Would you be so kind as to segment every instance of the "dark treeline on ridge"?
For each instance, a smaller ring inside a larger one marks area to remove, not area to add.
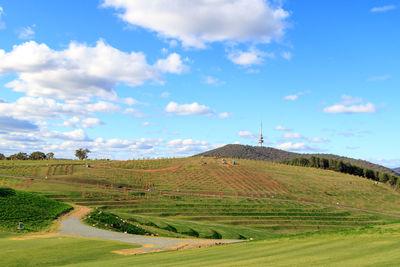
[[[400,177],[395,175],[366,168],[354,165],[350,163],[344,162],[341,160],[321,158],[313,156],[309,158],[300,157],[289,161],[281,162],[289,165],[300,166],[317,168],[336,171],[339,172],[358,176],[367,178],[375,181],[379,181],[385,183],[387,182],[391,185],[399,185],[400,181]]]

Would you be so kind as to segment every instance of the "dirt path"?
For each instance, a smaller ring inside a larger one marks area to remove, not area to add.
[[[117,241],[143,245],[140,248],[123,250],[113,252],[115,253],[127,255],[138,254],[169,250],[176,250],[223,244],[241,242],[244,240],[229,240],[189,239],[167,238],[155,237],[127,234],[109,231],[89,226],[81,222],[81,218],[91,210],[89,208],[81,206],[77,206],[77,210],[73,212],[66,218],[61,221],[61,229],[58,233],[62,235],[77,236],[91,238],[96,238]]]

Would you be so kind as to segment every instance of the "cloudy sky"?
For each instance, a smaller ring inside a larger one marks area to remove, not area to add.
[[[144,157],[165,157],[189,155],[230,143],[256,145],[261,120],[267,145],[290,151],[331,153],[370,160],[391,167],[400,167],[400,114],[400,51],[400,1],[355,1],[233,0],[90,0],[84,1],[0,0],[0,151],[6,155],[20,151],[29,152],[37,150],[56,153],[56,157],[72,158],[76,148],[87,147],[92,151],[91,157],[121,159]]]

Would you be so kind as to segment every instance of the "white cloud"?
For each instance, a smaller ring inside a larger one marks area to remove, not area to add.
[[[147,115],[142,113],[136,109],[132,108],[126,108],[123,113],[126,114],[131,115],[137,118],[142,118],[147,116]]]
[[[82,124],[83,129],[84,128],[90,128],[94,126],[102,125],[103,123],[100,119],[96,118],[85,118],[87,119],[83,119],[81,124]]]
[[[170,93],[168,92],[162,92],[161,95],[162,98],[169,98],[170,97]]]
[[[237,135],[240,137],[249,139],[253,139],[257,138],[257,135],[249,131],[239,131]]]
[[[306,91],[298,92],[298,93],[290,95],[288,95],[283,98],[284,100],[288,100],[292,101],[297,100],[300,96],[304,95],[309,94],[312,92],[308,90]]]
[[[90,140],[85,132],[81,129],[79,129],[69,132],[61,132],[55,131],[43,133],[43,137],[53,139],[65,140],[78,141],[88,141]]]
[[[143,122],[142,121],[141,126],[145,127],[150,126],[150,122],[149,122],[145,121],[147,122]]]
[[[289,61],[291,60],[293,56],[291,52],[287,51],[285,51],[281,53],[282,58],[283,58]]]
[[[205,48],[207,43],[232,41],[239,42],[269,43],[273,39],[277,39],[283,36],[287,26],[285,20],[290,14],[280,7],[274,7],[270,5],[268,1],[260,0],[220,0],[216,1],[200,0],[185,1],[177,0],[163,1],[165,0],[137,0],[133,1],[127,0],[104,0],[102,6],[116,8],[119,12],[119,17],[130,24],[139,26],[154,32],[163,38],[169,39],[173,39],[181,41],[183,46],[188,47]]]
[[[218,116],[220,118],[225,119],[223,118],[228,118],[233,117],[233,114],[228,112],[221,112],[223,113],[219,113]]]
[[[38,126],[26,120],[21,120],[10,117],[4,116],[0,116],[0,131],[15,132],[25,132],[29,131],[29,132],[38,130]]]
[[[367,113],[376,113],[377,111],[375,105],[371,103],[367,103],[363,104],[361,98],[353,98],[352,96],[344,95],[342,97],[342,101],[338,103],[323,109],[323,112],[328,113],[342,113],[346,114]]]
[[[370,12],[371,11],[373,13],[379,13],[388,11],[393,10],[397,8],[395,5],[385,5],[387,6],[375,7],[371,8]]]
[[[6,26],[4,22],[1,20],[3,15],[4,15],[4,11],[1,5],[0,8],[0,30],[5,29]]]
[[[308,138],[307,140],[312,143],[324,143],[329,142],[329,140],[325,138],[321,138],[315,137],[317,138]]]
[[[31,25],[33,26],[29,26],[21,28],[17,30],[19,40],[20,39],[25,39],[23,40],[32,39],[35,37],[35,32],[33,28],[36,25]]]
[[[216,112],[209,107],[204,105],[201,105],[196,102],[195,102],[191,104],[183,104],[181,105],[175,102],[171,102],[166,106],[165,111],[169,113],[174,113],[178,115],[212,115]]]
[[[167,143],[167,148],[170,153],[172,153],[182,155],[190,155],[198,153],[215,148],[215,146],[214,146],[209,143],[205,141],[200,141],[189,139],[174,139],[176,140],[172,140]]]
[[[371,82],[375,82],[388,80],[391,76],[389,75],[383,75],[381,76],[374,76],[369,78],[368,81]]]
[[[283,98],[286,100],[293,100],[291,101],[297,100],[299,96],[295,94],[293,95],[288,95]]]
[[[5,85],[17,92],[22,92],[30,96],[36,96],[56,98],[72,102],[90,102],[90,98],[97,97],[108,99],[117,99],[116,94],[113,88],[121,83],[131,86],[141,85],[150,80],[159,80],[163,72],[179,73],[184,69],[178,54],[171,54],[164,60],[160,60],[154,65],[149,65],[144,54],[140,52],[134,52],[126,53],[108,45],[100,39],[94,47],[73,42],[65,49],[60,51],[52,50],[45,44],[39,44],[34,41],[30,41],[13,47],[11,52],[0,51],[0,74],[8,73],[17,74],[17,78]]]
[[[314,151],[317,149],[308,146],[304,143],[299,143],[285,142],[275,147],[278,149],[290,151]]]
[[[117,112],[121,110],[121,107],[112,103],[103,101],[99,101],[99,102],[86,105],[86,110],[90,112],[97,112],[108,113],[112,113]]]
[[[8,103],[0,103],[0,114],[20,119],[32,120],[39,120],[56,118],[64,116],[87,116],[87,110],[81,106],[76,104],[63,103],[59,103],[52,99],[45,98],[21,97],[16,102]]]
[[[284,138],[289,139],[302,139],[304,138],[301,134],[297,133],[285,133],[284,136]]]
[[[281,125],[279,125],[275,127],[275,130],[280,131],[292,131],[293,129],[285,127]]]
[[[123,103],[131,106],[132,105],[136,105],[141,104],[140,102],[135,99],[134,99],[130,97],[126,98],[123,98],[119,100]]]
[[[63,125],[63,126],[71,128],[76,128],[80,125],[78,125],[80,122],[80,118],[79,118],[75,116],[74,117],[64,120]]]
[[[225,84],[225,82],[223,81],[221,81],[217,78],[209,76],[206,76],[204,80],[205,83],[209,85],[212,85],[217,86]]]
[[[169,55],[166,59],[159,59],[155,65],[156,67],[157,68],[163,72],[167,73],[171,73],[180,74],[186,70],[187,70],[187,66],[183,64],[183,63],[179,54],[174,53]]]
[[[232,50],[227,56],[229,60],[238,65],[245,66],[258,65],[262,63],[265,57],[270,57],[270,58],[274,57],[274,54],[262,52],[262,51],[252,48],[247,51],[237,50]]]

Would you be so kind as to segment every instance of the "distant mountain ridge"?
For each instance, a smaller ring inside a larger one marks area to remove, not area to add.
[[[398,174],[400,174],[400,167],[399,168],[395,168],[392,170]]]
[[[380,165],[369,162],[364,160],[349,158],[331,154],[306,154],[290,152],[269,147],[259,147],[244,145],[233,144],[229,144],[219,148],[198,154],[195,156],[218,157],[245,159],[264,160],[266,161],[279,162],[292,160],[296,158],[302,157],[309,158],[313,156],[321,158],[341,160],[348,163],[370,169],[388,173],[393,174],[398,174],[393,170]]]

